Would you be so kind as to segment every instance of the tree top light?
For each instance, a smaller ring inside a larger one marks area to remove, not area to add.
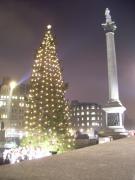
[[[52,28],[53,27],[49,24],[48,26],[47,24],[47,28],[48,30]]]

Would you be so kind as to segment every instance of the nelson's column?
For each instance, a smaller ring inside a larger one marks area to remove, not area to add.
[[[115,138],[118,138],[122,136],[127,135],[127,132],[124,127],[124,112],[126,109],[122,104],[119,99],[119,92],[118,87],[117,72],[116,55],[115,48],[114,33],[117,27],[116,26],[115,22],[111,20],[110,10],[107,8],[106,7],[105,13],[106,21],[102,26],[104,29],[106,36],[107,55],[108,73],[108,77],[109,95],[109,99],[105,106],[103,108],[106,114],[106,127],[104,131],[104,134],[107,135],[111,135]]]

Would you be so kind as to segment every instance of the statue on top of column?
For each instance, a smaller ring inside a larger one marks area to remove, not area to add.
[[[106,7],[105,13],[106,19],[106,23],[111,23],[112,22],[110,12],[111,11],[107,8]]]

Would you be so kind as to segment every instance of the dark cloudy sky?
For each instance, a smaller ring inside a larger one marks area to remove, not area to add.
[[[17,80],[25,79],[31,71],[34,57],[35,51],[39,46],[43,36],[47,24],[52,24],[54,33],[56,37],[57,50],[59,57],[62,61],[64,77],[65,81],[69,83],[69,89],[66,97],[71,100],[76,99],[80,101],[95,102],[102,104],[106,102],[108,97],[107,80],[107,66],[106,53],[105,34],[101,26],[101,23],[105,22],[104,11],[107,6],[111,11],[112,18],[116,23],[118,28],[115,34],[117,58],[120,99],[127,108],[127,112],[128,118],[135,122],[135,4],[134,0],[64,0],[0,0],[0,78],[8,75]]]

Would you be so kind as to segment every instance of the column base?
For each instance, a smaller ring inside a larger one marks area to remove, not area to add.
[[[114,140],[115,139],[118,139],[123,138],[128,136],[128,130],[127,130],[124,128],[112,128],[114,129],[108,128],[104,128],[106,129],[102,129],[99,133],[99,136],[104,137],[112,136]]]
[[[104,136],[111,136],[115,139],[120,139],[118,138],[126,137],[128,136],[128,132],[124,127],[124,112],[126,109],[119,100],[109,100],[107,104],[103,107],[103,109],[106,113],[106,126],[104,130],[103,131]]]

